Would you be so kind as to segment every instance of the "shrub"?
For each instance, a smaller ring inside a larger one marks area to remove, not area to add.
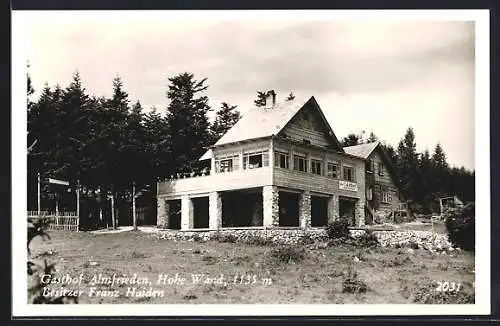
[[[234,243],[237,241],[237,237],[235,235],[231,234],[222,234],[218,233],[215,238],[216,241],[224,243]]]
[[[449,241],[455,246],[465,250],[473,251],[475,248],[475,203],[471,203],[460,209],[456,209],[449,212],[445,218],[445,223],[448,234]]]
[[[271,257],[282,263],[296,263],[300,262],[304,259],[305,255],[305,249],[300,246],[296,246],[280,245],[275,247],[271,251]]]
[[[27,270],[29,286],[28,287],[28,296],[30,303],[37,304],[57,304],[78,303],[78,298],[64,295],[62,296],[44,296],[43,294],[44,288],[48,286],[41,282],[42,276],[47,275],[54,277],[55,273],[55,263],[49,263],[44,259],[43,265],[38,264],[29,259],[27,260]],[[31,255],[30,249],[29,245],[34,238],[38,236],[44,239],[50,239],[50,236],[46,233],[49,223],[48,219],[39,218],[39,219],[28,220],[27,239],[27,243],[28,255]]]
[[[378,239],[371,229],[366,229],[364,233],[360,236],[356,238],[355,244],[359,246],[366,247],[374,247],[379,245],[379,243]]]
[[[436,284],[432,282],[428,284],[416,289],[411,293],[410,297],[413,302],[420,304],[475,304],[475,297],[473,291],[469,289],[461,289],[460,291],[446,292],[440,292],[436,291]]]
[[[348,226],[348,221],[344,219],[340,219],[329,223],[326,228],[327,234],[329,239],[342,239],[349,238],[350,234],[350,232]]]
[[[359,279],[357,272],[353,267],[354,266],[350,265],[345,274],[343,279],[342,286],[342,292],[345,293],[366,293],[368,289],[367,285],[363,280]]]
[[[250,245],[263,246],[267,246],[273,244],[273,243],[272,239],[256,235],[249,235],[241,240],[245,244]]]

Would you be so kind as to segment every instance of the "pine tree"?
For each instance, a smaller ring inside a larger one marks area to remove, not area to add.
[[[206,78],[199,81],[195,80],[193,74],[185,72],[168,79],[170,83],[168,87],[167,96],[170,101],[166,117],[168,125],[168,134],[172,135],[170,146],[172,153],[172,173],[195,171],[200,169],[201,165],[197,159],[205,152],[210,142],[209,123],[207,114],[211,109],[208,104],[208,97],[204,93],[208,87],[205,83]]]
[[[367,140],[368,143],[372,143],[377,141],[378,139],[378,137],[372,132],[371,131]]]
[[[60,110],[57,116],[57,129],[59,132],[57,143],[56,161],[60,169],[59,174],[69,180],[74,184],[79,177],[83,155],[88,137],[91,136],[88,134],[87,113],[88,95],[85,94],[85,90],[82,85],[80,75],[77,70],[73,75],[73,79],[67,88],[62,92],[62,96],[60,102]]]
[[[437,169],[444,170],[448,168],[448,165],[446,155],[440,143],[437,143],[432,156],[432,160],[433,164]]]
[[[361,144],[362,143],[361,139],[362,140],[360,136],[353,133],[349,133],[348,135],[341,140],[341,145],[344,147],[353,146]]]
[[[415,186],[418,178],[418,155],[416,149],[415,135],[411,126],[407,131],[403,139],[398,143],[398,170],[400,175],[403,191],[407,197],[412,200],[415,200],[418,192]]]
[[[286,101],[293,101],[295,98],[295,94],[294,96],[293,92],[290,92],[287,98],[286,97]]]
[[[434,151],[432,155],[432,165],[433,189],[435,193],[439,196],[444,196],[449,195],[457,189],[449,189],[449,176],[451,172],[449,168],[448,164],[446,160],[446,155],[440,143],[438,143],[435,147]]]
[[[266,96],[267,92],[263,91],[257,91],[257,98],[254,102],[256,107],[262,107],[266,105]]]
[[[213,142],[215,142],[223,136],[241,117],[240,111],[236,110],[237,106],[232,106],[223,101],[220,109],[217,111],[215,120],[211,127],[211,130]]]

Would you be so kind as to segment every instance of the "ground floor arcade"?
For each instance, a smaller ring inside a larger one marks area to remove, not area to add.
[[[157,226],[162,228],[188,230],[199,229],[215,229],[237,227],[298,227],[302,228],[323,227],[331,221],[342,218],[347,220],[351,226],[360,226],[364,224],[364,200],[359,198],[340,196],[336,194],[330,194],[314,193],[307,190],[290,189],[273,186],[266,186],[253,188],[192,195],[158,197],[158,207]]]

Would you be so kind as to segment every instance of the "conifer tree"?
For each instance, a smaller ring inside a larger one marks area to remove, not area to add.
[[[213,139],[213,142],[215,142],[223,136],[241,117],[240,111],[236,110],[237,106],[232,106],[223,101],[220,109],[217,111],[215,120],[211,127],[211,131]]]
[[[168,87],[167,96],[170,101],[167,111],[166,119],[168,127],[168,134],[171,135],[170,140],[170,147],[172,154],[172,161],[171,163],[172,173],[196,171],[201,169],[202,164],[197,159],[203,154],[210,142],[209,123],[207,114],[211,109],[208,103],[208,98],[204,93],[209,86],[205,85],[206,78],[199,81],[195,79],[193,74],[185,72],[168,79],[170,83]]]

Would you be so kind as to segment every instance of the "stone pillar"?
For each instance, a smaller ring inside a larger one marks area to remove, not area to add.
[[[279,192],[276,186],[264,186],[262,191],[263,203],[263,226],[279,226]]]
[[[191,199],[187,196],[183,196],[181,199],[181,229],[183,230],[188,229],[192,229],[194,226],[193,204]]]
[[[365,200],[363,199],[359,199],[356,201],[355,208],[355,225],[359,227],[365,225]]]
[[[328,223],[335,221],[339,219],[339,196],[334,194],[334,195],[329,198],[328,201]]]
[[[209,194],[209,228],[212,229],[219,229],[222,225],[222,203],[221,194],[218,192],[213,192]]]
[[[299,204],[299,219],[300,227],[303,228],[310,228],[311,226],[311,197],[310,192],[307,190],[300,195]]]
[[[159,197],[157,199],[157,227],[160,228],[168,228],[169,208],[167,201],[163,198]]]

